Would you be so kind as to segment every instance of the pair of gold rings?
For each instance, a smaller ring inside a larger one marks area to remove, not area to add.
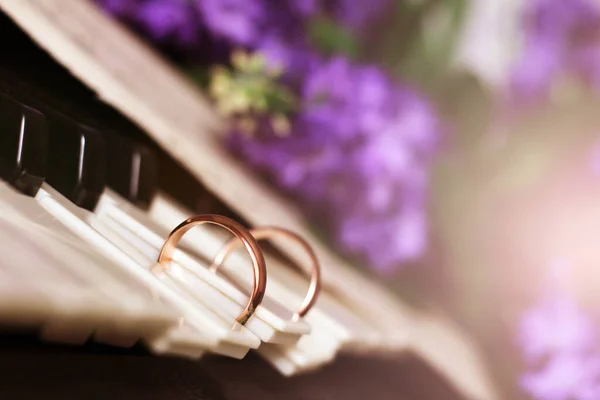
[[[238,222],[224,216],[213,214],[206,214],[189,218],[176,227],[169,235],[165,241],[158,256],[158,263],[164,268],[168,268],[171,262],[175,251],[180,240],[193,227],[204,224],[212,224],[224,228],[235,236],[224,244],[215,257],[210,269],[214,272],[224,263],[228,255],[242,243],[249,254],[253,269],[253,289],[248,302],[241,314],[236,318],[237,322],[243,325],[248,321],[262,301],[266,292],[267,278],[267,272],[266,263],[262,252],[258,244],[258,240],[267,239],[277,236],[288,238],[298,243],[308,255],[311,263],[311,277],[308,291],[295,316],[298,318],[304,316],[316,302],[321,285],[320,268],[317,257],[311,247],[303,238],[288,230],[277,227],[265,227],[248,230]]]

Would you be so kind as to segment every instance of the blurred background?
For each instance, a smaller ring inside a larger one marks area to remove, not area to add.
[[[222,143],[251,169],[300,206],[317,233],[358,268],[369,270],[417,307],[441,307],[471,332],[484,351],[504,398],[600,400],[600,351],[597,344],[600,297],[596,288],[600,271],[600,248],[597,243],[600,218],[600,0],[142,0],[96,0],[101,7],[163,53],[209,95],[217,110],[231,122]]]

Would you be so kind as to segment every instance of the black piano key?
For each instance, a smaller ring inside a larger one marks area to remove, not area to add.
[[[153,152],[147,147],[139,143],[112,132],[104,132],[106,163],[106,185],[139,208],[148,209],[157,188],[157,163]]]
[[[95,208],[100,197],[105,187],[105,163],[104,144],[101,132],[81,124],[78,124],[64,118],[57,114],[48,114],[47,118],[48,122],[48,157],[47,182],[54,188],[75,204],[91,211]]]
[[[0,93],[0,178],[8,182],[24,194],[35,196],[40,187],[44,181],[46,170],[47,130],[45,117],[35,109],[28,107]]]

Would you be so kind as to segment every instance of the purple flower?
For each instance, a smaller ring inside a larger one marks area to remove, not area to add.
[[[516,96],[525,100],[534,100],[548,94],[550,84],[562,67],[563,50],[561,45],[552,40],[543,38],[531,37],[526,45],[523,57],[518,62],[513,72],[512,82],[513,90]]]
[[[250,45],[256,42],[260,33],[261,24],[266,12],[263,2],[259,0],[197,0],[198,6],[204,18],[204,22],[209,29],[215,36],[224,38],[238,45]]]
[[[289,6],[292,11],[297,13],[303,17],[310,17],[314,15],[319,12],[321,0],[288,0]]]
[[[336,246],[347,254],[360,258],[380,272],[391,272],[403,262],[419,257],[426,249],[428,233],[426,211],[427,191],[430,166],[442,133],[434,112],[424,99],[411,90],[393,83],[381,70],[371,66],[353,65],[345,58],[335,58],[310,69],[301,92],[304,103],[290,135],[283,138],[265,135],[250,139],[237,134],[231,141],[232,148],[256,169],[263,172],[277,185],[296,199],[312,217],[333,236]]]
[[[595,345],[595,328],[588,317],[579,310],[572,302],[562,298],[551,298],[525,313],[521,320],[520,329],[520,343],[526,357],[533,361],[538,360],[545,356],[563,352],[572,353],[586,352]]]
[[[138,8],[136,17],[137,21],[150,36],[154,40],[158,42],[163,42],[172,39],[179,44],[188,45],[196,43],[200,32],[200,25],[196,15],[192,6],[187,0],[150,0],[142,3]]]
[[[120,18],[128,18],[134,16],[140,4],[140,0],[95,0],[96,3],[107,13],[115,17]]]
[[[598,40],[600,31],[600,7],[591,0],[536,0],[528,2],[524,20],[525,40],[521,57],[517,60],[512,77],[512,89],[516,97],[528,101],[535,100],[546,96],[554,79],[565,73],[576,75],[600,88],[600,40]]]
[[[294,82],[303,79],[305,74],[317,63],[317,56],[302,39],[302,37],[294,39],[287,39],[279,35],[275,34],[265,36],[258,42],[255,48],[257,52],[263,55],[271,67],[277,68],[281,68],[285,73],[284,79],[293,81]]]
[[[521,381],[521,387],[538,400],[595,400],[600,398],[600,354],[582,355],[567,353],[562,353],[552,358],[541,370],[525,374]]]
[[[598,14],[598,10],[594,0],[571,0],[567,1],[557,0],[531,0],[525,10],[525,20],[529,33],[536,35],[554,36],[557,40],[568,39],[566,36],[576,28],[591,27],[597,22]]]
[[[359,110],[358,87],[361,83],[360,78],[362,71],[351,66],[347,59],[339,57],[327,63],[322,64],[311,72],[305,81],[302,95],[306,105],[304,117],[309,124],[313,124],[322,129],[329,131],[331,135],[348,139],[358,134],[359,130],[358,122],[361,117],[368,114],[370,110]]]
[[[572,62],[574,71],[582,76],[586,77],[588,81],[596,90],[600,90],[600,42],[597,46],[591,46],[582,48],[575,51],[571,54]]]
[[[565,277],[565,264],[560,262],[553,265],[549,281],[541,288],[546,294],[544,299],[525,312],[520,318],[518,334],[518,344],[524,355],[527,369],[520,381],[521,388],[536,400],[591,400],[600,398],[600,348],[598,344],[597,328],[590,316],[585,312],[566,294],[560,291]]]
[[[360,31],[364,29],[378,18],[382,16],[392,3],[392,0],[371,0],[368,4],[364,2],[353,0],[332,0],[330,6],[336,19],[340,20],[343,25],[354,31]]]
[[[160,46],[171,45],[185,49],[193,48],[198,45],[202,29],[202,24],[199,14],[189,0],[94,0],[107,13],[136,29]]]
[[[427,216],[421,203],[414,206],[406,207],[394,213],[361,212],[361,210],[346,216],[340,223],[338,235],[338,245],[348,253],[361,255],[372,268],[382,273],[392,272],[401,262],[418,258],[426,250],[428,238]]]

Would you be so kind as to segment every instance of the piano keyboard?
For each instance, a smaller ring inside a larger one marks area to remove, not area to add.
[[[232,252],[216,274],[209,267],[230,236],[225,230],[198,226],[184,236],[168,270],[156,265],[160,249],[173,228],[192,215],[215,211],[239,218],[229,210],[200,209],[172,194],[169,182],[159,182],[164,169],[176,164],[136,126],[95,98],[94,94],[37,48],[13,28],[4,27],[25,49],[24,56],[13,54],[0,70],[0,203],[1,250],[6,256],[0,262],[0,299],[0,325],[26,330],[34,328],[43,340],[82,345],[90,340],[126,348],[139,343],[155,355],[172,355],[191,360],[212,360],[211,354],[236,360],[260,358],[284,377],[304,374],[324,368],[333,361],[368,354],[395,356],[406,352],[411,341],[428,348],[422,353],[452,354],[441,363],[455,362],[479,377],[478,361],[463,356],[463,343],[443,337],[442,329],[429,336],[415,328],[408,329],[414,319],[411,312],[378,292],[377,287],[356,275],[340,273],[339,278],[355,296],[341,296],[334,286],[325,285],[312,309],[302,318],[294,317],[309,290],[309,258],[298,264],[303,272],[296,272],[289,261],[266,249],[263,253],[269,278],[264,300],[243,327],[234,321],[246,304],[252,288],[252,270],[247,256],[241,251]],[[468,382],[460,376],[454,383],[469,399],[494,399],[485,382]],[[321,259],[322,269],[332,281],[330,259]],[[305,257],[299,244],[287,241],[284,246],[297,249]],[[190,197],[197,195],[199,184],[194,188]],[[15,5],[1,1],[6,9]]]
[[[94,116],[63,97],[56,107],[45,99],[61,97],[46,92],[44,87],[28,82],[19,88],[22,78],[14,71],[6,71],[17,83],[4,80],[5,90],[0,95],[0,115],[2,119],[2,202],[6,205],[0,212],[5,229],[14,238],[6,243],[5,253],[10,253],[10,248],[30,248],[25,241],[35,238],[36,252],[15,252],[5,259],[7,280],[28,290],[39,289],[51,305],[60,300],[48,311],[49,321],[38,321],[41,337],[51,341],[82,343],[90,338],[113,345],[130,346],[141,339],[153,352],[199,358],[208,352],[241,359],[253,349],[285,376],[316,369],[334,360],[340,350],[380,348],[385,335],[326,291],[305,318],[294,315],[304,299],[310,280],[267,254],[268,288],[262,303],[244,326],[235,324],[235,318],[247,303],[252,283],[248,259],[240,252],[233,252],[217,274],[207,268],[228,239],[227,233],[213,228],[196,228],[183,238],[182,249],[176,251],[169,269],[157,268],[158,255],[170,231],[195,213],[157,190],[157,163],[151,149],[121,133],[93,124]],[[15,274],[15,265],[30,265],[30,275],[41,275],[36,284],[26,283],[28,274]],[[65,308],[65,316],[56,314],[66,302],[76,304]],[[403,343],[387,346],[391,350],[403,350]],[[55,301],[50,293],[62,293]]]

